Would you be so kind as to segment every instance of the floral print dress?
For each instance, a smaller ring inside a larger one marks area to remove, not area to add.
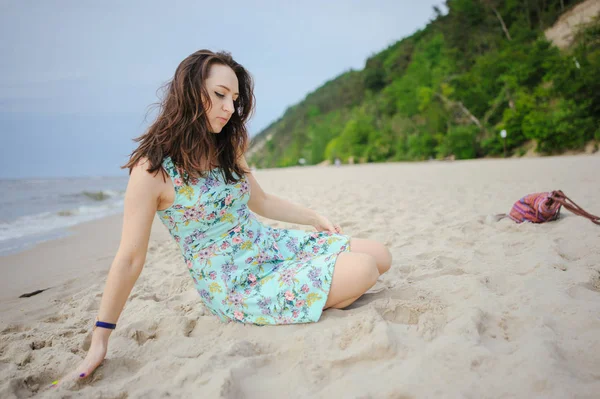
[[[175,202],[168,208],[157,212],[161,220],[181,249],[187,267],[202,301],[210,311],[224,321],[235,321],[260,325],[316,322],[320,318],[330,290],[334,265],[339,254],[349,250],[349,236],[327,232],[311,232],[289,229],[276,229],[261,223],[247,206],[250,195],[250,185],[244,175],[238,183],[226,182],[219,168],[211,170],[205,178],[191,177],[174,165],[170,157],[165,157],[162,165],[173,181],[175,192]]]

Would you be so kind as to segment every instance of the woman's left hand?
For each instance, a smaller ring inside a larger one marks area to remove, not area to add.
[[[344,234],[340,226],[331,222],[325,217],[321,215],[317,215],[314,222],[312,224],[318,232],[319,231],[327,231],[340,234]]]

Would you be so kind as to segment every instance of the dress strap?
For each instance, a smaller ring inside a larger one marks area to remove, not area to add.
[[[162,164],[164,169],[174,182],[175,182],[176,179],[182,179],[182,176],[178,169],[175,165],[172,160],[169,156],[168,156],[163,159],[163,160]]]

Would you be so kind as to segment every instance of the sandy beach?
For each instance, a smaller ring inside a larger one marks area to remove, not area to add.
[[[106,361],[89,379],[72,387],[48,388],[49,384],[74,369],[85,355],[108,270],[120,240],[121,216],[115,216],[77,226],[71,236],[41,244],[28,251],[0,258],[0,397],[146,398],[163,397],[218,398],[594,398],[600,397],[600,227],[564,210],[561,220],[543,225],[516,224],[507,218],[496,222],[492,215],[509,211],[513,203],[527,193],[560,189],[590,213],[600,214],[600,153],[589,155],[539,158],[493,159],[447,162],[396,163],[260,170],[254,173],[264,190],[314,209],[340,224],[349,236],[379,240],[389,246],[394,258],[391,270],[364,296],[346,310],[327,310],[315,324],[259,327],[234,323],[224,324],[203,308],[177,247],[160,221],[155,219],[146,264],[112,336]],[[312,229],[263,219],[274,227]],[[18,298],[21,294],[41,289],[48,290],[28,298]]]

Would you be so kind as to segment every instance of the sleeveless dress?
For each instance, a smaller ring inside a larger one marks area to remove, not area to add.
[[[320,317],[330,289],[335,262],[339,254],[350,250],[349,236],[327,232],[312,232],[290,229],[277,229],[261,223],[247,205],[250,195],[250,184],[244,175],[238,183],[226,182],[219,168],[209,171],[205,178],[194,178],[174,165],[170,157],[166,157],[161,164],[171,178],[175,189],[175,201],[169,208],[156,212],[179,246],[191,277],[204,305],[224,322],[231,321],[260,325],[317,322]]]

